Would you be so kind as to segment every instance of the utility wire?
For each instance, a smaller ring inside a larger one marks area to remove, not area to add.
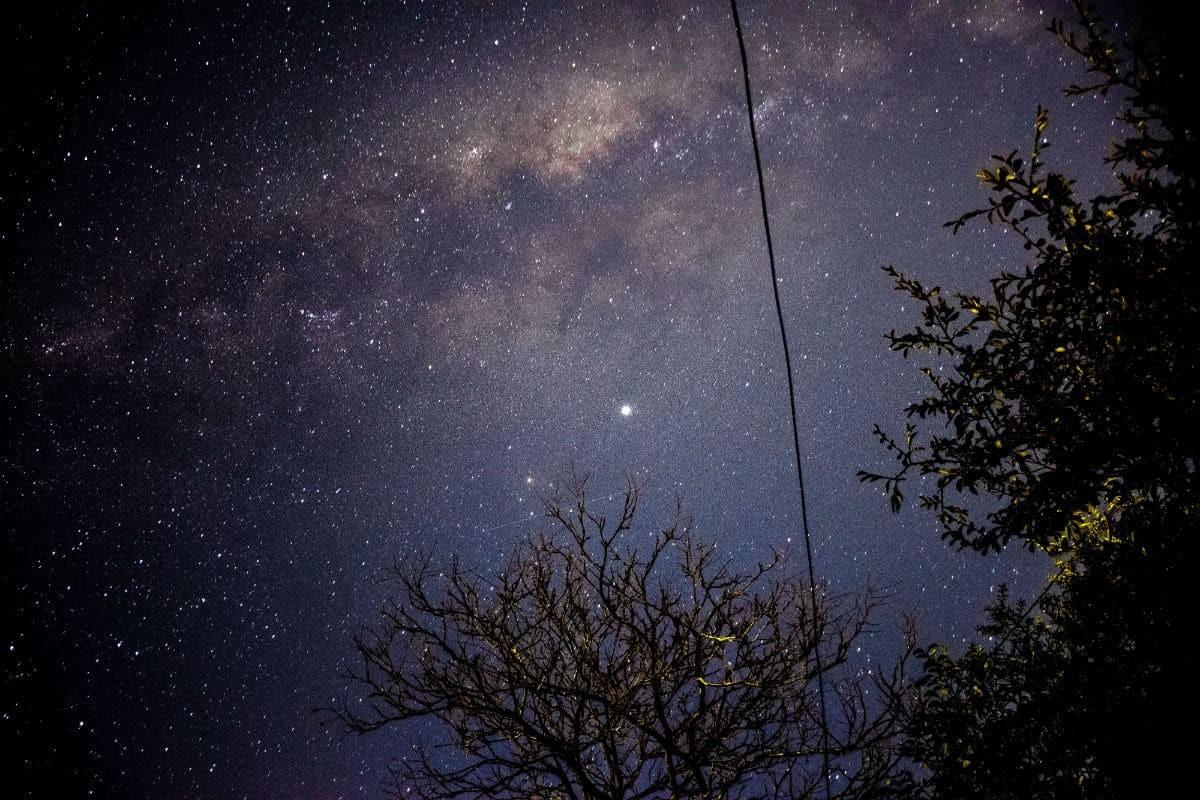
[[[813,653],[817,675],[822,738],[823,775],[826,800],[831,799],[830,755],[829,750],[829,729],[826,705],[824,673],[820,651],[820,625],[811,540],[806,505],[806,497],[798,432],[795,388],[790,353],[778,285],[778,281],[760,151],[756,128],[746,48],[736,0],[731,0],[731,7],[740,53],[746,100],[761,206],[761,211],[770,267],[771,281],[784,355],[789,395],[789,404],[804,544],[806,553],[812,616]]]

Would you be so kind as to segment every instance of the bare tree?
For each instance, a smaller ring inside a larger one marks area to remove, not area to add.
[[[640,490],[630,482],[615,522],[588,507],[585,478],[574,477],[544,505],[557,531],[526,541],[495,580],[486,580],[455,562],[441,573],[427,561],[419,570],[396,569],[400,593],[384,610],[381,629],[356,638],[362,666],[351,674],[367,688],[366,699],[333,710],[352,731],[365,733],[408,720],[433,718],[445,735],[441,742],[416,749],[392,769],[396,794],[441,798],[569,798],[573,800],[660,798],[803,798],[817,795],[824,752],[816,677],[819,663],[829,687],[830,753],[840,796],[876,795],[894,769],[890,707],[900,672],[883,679],[847,664],[852,644],[864,630],[874,598],[813,610],[808,588],[786,570],[782,557],[741,572],[692,535],[677,503],[673,526],[648,537],[632,533]]]

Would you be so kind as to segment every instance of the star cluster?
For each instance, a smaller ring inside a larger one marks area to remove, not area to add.
[[[173,4],[128,15],[95,3],[14,18],[6,27],[16,65],[5,98],[3,218],[4,500],[6,524],[3,734],[18,772],[104,797],[370,797],[420,730],[353,739],[318,725],[308,710],[344,693],[350,638],[387,596],[383,567],[425,551],[491,569],[538,523],[538,494],[572,463],[595,474],[600,494],[636,475],[663,516],[678,492],[703,531],[739,560],[798,542],[787,398],[732,22],[723,2]],[[794,366],[818,572],[835,591],[856,591],[869,580],[892,587],[894,611],[915,610],[927,638],[968,636],[989,588],[1040,576],[1042,565],[1014,553],[988,560],[947,551],[927,518],[889,515],[883,500],[853,474],[880,461],[869,432],[921,389],[913,369],[888,353],[881,334],[908,321],[878,266],[891,262],[934,280],[977,289],[995,267],[1024,263],[1015,242],[981,228],[950,237],[940,224],[981,202],[971,177],[992,152],[1028,143],[1036,102],[1051,108],[1055,163],[1099,187],[1112,107],[1103,97],[1066,101],[1058,89],[1080,76],[1043,29],[1066,4],[1030,2],[793,3],[747,1],[742,7]]]

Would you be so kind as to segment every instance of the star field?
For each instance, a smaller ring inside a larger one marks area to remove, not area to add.
[[[572,463],[594,474],[601,493],[618,489],[626,472],[647,484],[646,524],[667,516],[678,492],[701,530],[738,560],[799,543],[787,396],[729,7],[718,3],[176,3],[124,15],[101,3],[48,12],[5,11],[12,66],[4,97],[1,215],[4,390],[3,738],[11,773],[95,797],[200,798],[379,797],[389,760],[403,755],[418,728],[357,739],[319,726],[309,709],[345,693],[352,636],[385,599],[384,568],[423,551],[493,569],[538,523],[538,494]],[[1102,165],[1114,105],[1104,98],[1063,99],[1059,88],[1081,76],[1044,28],[1065,2],[793,3],[741,4],[796,381],[817,571],[837,593],[882,584],[893,595],[872,658],[892,657],[894,617],[915,612],[924,639],[969,637],[987,595],[1003,580],[1026,589],[1045,567],[1020,552],[986,558],[949,551],[919,513],[891,516],[877,488],[857,483],[855,470],[880,464],[870,425],[900,425],[900,407],[922,389],[915,367],[888,353],[882,335],[912,313],[878,270],[886,262],[954,287],[979,288],[994,269],[1026,263],[1016,241],[978,226],[952,238],[941,224],[982,202],[974,174],[991,153],[1028,145],[1036,103],[1051,108],[1049,160],[1088,187],[1108,186]]]

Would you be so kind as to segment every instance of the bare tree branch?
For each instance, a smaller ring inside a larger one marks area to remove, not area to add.
[[[728,798],[810,798],[822,785],[822,730],[816,690],[818,664],[836,693],[828,747],[843,797],[878,796],[895,770],[894,721],[906,679],[897,674],[887,681],[847,663],[852,645],[864,631],[877,599],[869,593],[856,603],[826,600],[814,624],[808,591],[779,554],[752,569],[738,570],[712,546],[696,539],[679,504],[673,523],[641,549],[625,544],[638,510],[639,486],[628,482],[619,514],[611,519],[589,504],[586,478],[574,473],[543,506],[555,529],[528,540],[490,582],[454,561],[441,573],[425,560],[415,569],[397,569],[398,596],[383,609],[380,627],[355,639],[361,663],[351,674],[366,689],[363,701],[330,709],[332,716],[359,734],[422,717],[439,721],[446,738],[402,761],[392,770],[396,792],[434,798]]]

